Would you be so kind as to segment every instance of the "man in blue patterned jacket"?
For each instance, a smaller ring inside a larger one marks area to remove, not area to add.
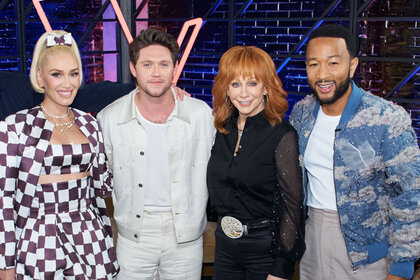
[[[306,52],[306,65],[308,81],[313,93],[296,104],[290,118],[299,135],[300,158],[303,169],[306,194],[305,202],[308,207],[308,217],[306,225],[306,238],[307,249],[300,265],[301,280],[312,279],[366,279],[385,280],[410,278],[413,273],[414,263],[420,254],[420,202],[419,150],[416,136],[411,126],[411,120],[404,109],[357,87],[352,79],[358,64],[358,59],[355,55],[355,44],[348,29],[338,25],[325,25],[315,30],[309,37]]]

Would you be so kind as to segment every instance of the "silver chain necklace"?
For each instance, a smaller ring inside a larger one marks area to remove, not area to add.
[[[46,113],[46,115],[52,118],[56,118],[58,119],[65,118],[69,116],[70,109],[68,107],[66,114],[62,116],[57,116],[49,114],[42,104],[41,102],[40,106],[42,110]]]

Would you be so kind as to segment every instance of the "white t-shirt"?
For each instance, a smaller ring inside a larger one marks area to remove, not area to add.
[[[339,116],[328,116],[320,108],[315,125],[310,136],[304,156],[304,164],[307,171],[309,182],[309,186],[307,196],[307,205],[314,208],[321,209],[325,209],[337,211],[336,198],[333,170],[333,157],[335,134],[335,130],[340,120],[341,115]]]
[[[144,210],[151,212],[167,212],[171,211],[171,202],[169,178],[168,149],[166,139],[166,131],[167,127],[166,123],[160,124],[151,122],[144,118],[137,109],[138,116],[141,121],[141,124],[145,127],[147,138],[146,182],[144,192]]]

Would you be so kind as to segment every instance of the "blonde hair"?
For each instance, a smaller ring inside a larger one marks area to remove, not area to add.
[[[33,88],[36,92],[40,93],[44,93],[44,89],[39,86],[37,78],[37,72],[42,66],[45,62],[46,58],[50,55],[54,55],[66,53],[73,55],[76,59],[80,75],[80,86],[82,83],[83,72],[80,54],[79,50],[75,41],[73,37],[71,37],[71,45],[64,45],[58,44],[54,46],[47,47],[47,35],[51,34],[57,37],[67,34],[68,32],[60,30],[54,30],[50,32],[45,32],[38,40],[36,44],[34,49],[32,62],[30,72],[30,81]]]
[[[288,104],[286,99],[287,95],[286,91],[282,87],[282,83],[277,74],[274,63],[270,56],[263,50],[253,46],[237,46],[231,48],[222,55],[219,64],[219,70],[212,89],[215,124],[216,129],[222,133],[229,134],[224,126],[236,109],[229,100],[229,104],[226,104],[227,93],[227,89],[230,83],[235,79],[241,77],[247,78],[252,76],[258,81],[263,83],[266,88],[267,94],[267,101],[265,105],[265,114],[267,119],[272,126],[281,122],[288,108]]]

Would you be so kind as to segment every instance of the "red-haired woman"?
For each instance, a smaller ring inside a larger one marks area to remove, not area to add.
[[[211,203],[218,215],[218,226],[215,233],[216,239],[216,248],[214,274],[214,280],[228,279],[233,280],[286,279],[292,277],[294,270],[294,263],[300,259],[305,249],[303,234],[304,223],[303,210],[303,191],[298,156],[297,132],[283,118],[288,107],[286,96],[272,60],[268,54],[259,48],[246,46],[238,46],[230,49],[221,57],[219,71],[213,86],[215,126],[218,130],[208,165],[207,180]]]

